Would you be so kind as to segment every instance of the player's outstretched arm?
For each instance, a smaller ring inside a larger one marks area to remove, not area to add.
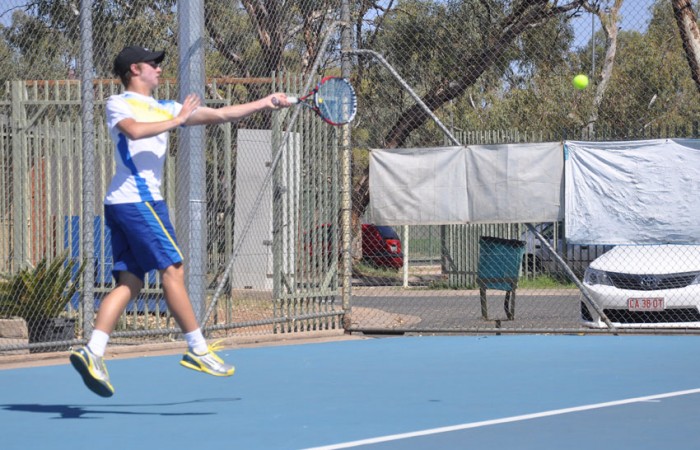
[[[283,93],[275,93],[268,96],[252,102],[218,108],[200,107],[190,115],[185,125],[189,126],[194,125],[200,125],[215,124],[238,121],[255,113],[268,110],[274,110],[291,106],[285,94]]]

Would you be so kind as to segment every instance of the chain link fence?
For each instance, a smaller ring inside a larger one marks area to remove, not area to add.
[[[551,332],[694,332],[700,324],[700,243],[690,230],[679,246],[615,246],[603,238],[583,244],[571,241],[564,217],[535,224],[505,220],[498,223],[374,224],[369,214],[372,149],[416,149],[440,146],[498,146],[565,141],[606,142],[698,138],[698,66],[692,48],[695,2],[678,0],[464,1],[197,1],[134,1],[0,0],[0,197],[0,352],[63,350],[88,338],[101,298],[114,287],[109,230],[103,222],[102,200],[114,169],[114,149],[105,124],[104,101],[123,89],[112,73],[113,58],[126,44],[166,50],[157,98],[180,100],[192,90],[213,107],[252,101],[279,90],[297,96],[325,75],[349,77],[358,95],[358,114],[352,125],[336,128],[325,124],[305,109],[260,113],[239,122],[172,132],[163,188],[185,256],[190,295],[209,336],[250,337],[322,332],[404,333]],[[166,306],[157,272],[146,275],[145,289],[128,305],[113,336],[117,344],[176,341],[181,335]],[[697,220],[698,202],[691,179],[672,184],[680,191],[677,210]],[[646,180],[644,172],[618,178],[620,187]],[[584,90],[571,85],[574,74],[586,74],[590,81]],[[670,180],[679,173],[671,165],[664,167]],[[665,224],[649,219],[649,229]],[[457,205],[462,198],[444,199]]]

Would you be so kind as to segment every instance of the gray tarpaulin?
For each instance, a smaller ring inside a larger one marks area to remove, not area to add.
[[[369,214],[371,222],[382,225],[430,225],[466,223],[469,219],[467,198],[467,185],[465,167],[465,153],[462,147],[437,147],[382,150],[372,150],[370,157],[370,195]]]
[[[467,146],[466,153],[469,212],[469,223],[496,223],[553,222],[563,219],[563,154],[561,142],[543,143],[484,145]]]
[[[370,157],[370,200],[368,220],[382,225],[407,225],[485,223],[550,222],[563,219],[562,197],[563,181],[563,165],[562,142],[548,143],[490,145],[478,146],[372,150]]]
[[[700,243],[700,141],[687,139],[660,139],[654,140],[615,142],[592,142],[570,141],[559,143],[489,145],[482,146],[373,150],[370,159],[370,200],[368,220],[387,225],[482,223],[551,222],[565,219],[567,239],[570,243],[593,244],[619,244]]]
[[[700,243],[700,140],[659,139],[655,140],[616,142],[591,142],[569,141],[565,142],[566,170],[565,200],[566,214],[565,225],[569,242],[595,244],[647,244],[670,243]]]

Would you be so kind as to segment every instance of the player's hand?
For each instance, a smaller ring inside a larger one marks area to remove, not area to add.
[[[192,113],[200,106],[201,102],[200,98],[195,94],[189,94],[183,102],[181,111],[178,115],[178,118],[181,119],[181,124],[185,124]]]
[[[265,98],[265,99],[269,104],[271,109],[277,109],[284,108],[292,106],[292,103],[290,103],[285,93],[277,92]]]

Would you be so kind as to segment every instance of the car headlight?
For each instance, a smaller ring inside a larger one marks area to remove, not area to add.
[[[585,270],[584,279],[584,283],[591,285],[601,285],[614,286],[610,278],[605,271],[589,268]]]

